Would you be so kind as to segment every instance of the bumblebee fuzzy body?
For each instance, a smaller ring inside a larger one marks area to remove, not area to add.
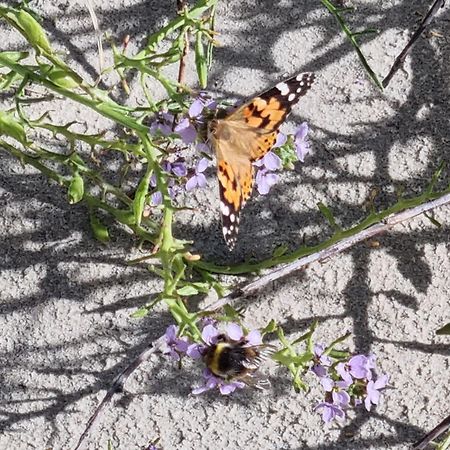
[[[255,385],[254,380],[254,374],[259,368],[261,364],[267,357],[269,353],[267,345],[255,345],[257,346],[248,345],[246,338],[239,341],[233,341],[224,335],[220,335],[216,343],[209,347],[204,357],[205,364],[214,375],[227,381],[238,380],[242,381],[248,384]]]

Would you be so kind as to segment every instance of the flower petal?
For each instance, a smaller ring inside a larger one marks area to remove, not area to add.
[[[198,395],[207,391],[211,389],[213,389],[212,388],[205,385],[200,387],[199,387],[192,390],[192,394],[194,395]]]
[[[253,330],[246,336],[246,340],[247,340],[249,345],[261,345],[262,343],[262,338],[261,334],[259,330]]]
[[[385,388],[389,380],[389,375],[385,374],[381,376],[375,381],[374,386],[375,389],[380,389]]]
[[[239,341],[244,335],[242,329],[238,324],[234,323],[229,323],[226,330],[227,334],[232,340]]]
[[[332,379],[328,377],[325,377],[320,380],[322,386],[326,392],[330,392],[333,390],[334,384],[333,380]]]
[[[287,140],[287,136],[284,133],[280,132],[279,132],[277,136],[276,142],[275,143],[273,147],[274,148],[280,147],[285,144]]]
[[[204,174],[202,173],[198,173],[200,174],[196,175],[197,181],[197,185],[199,188],[203,188],[206,187],[207,183],[207,180]]]
[[[194,142],[196,138],[197,134],[196,130],[190,122],[188,118],[184,118],[175,128],[174,130],[180,137],[185,144],[190,144]]]
[[[216,339],[219,334],[218,330],[212,325],[207,325],[202,331],[202,338],[204,342],[208,345],[210,345],[214,344]]]
[[[295,134],[295,139],[297,139],[304,140],[308,134],[309,130],[309,126],[308,126],[307,122],[304,122],[300,124]]]
[[[201,142],[196,144],[196,148],[198,152],[202,152],[208,154],[212,154],[210,146],[208,144]]]
[[[267,169],[272,171],[277,170],[280,168],[282,163],[280,158],[275,153],[270,151],[264,156],[263,161],[264,159],[264,164]]]
[[[163,200],[162,192],[158,191],[154,193],[153,193],[151,197],[151,202],[153,206],[156,206],[162,204]]]
[[[180,177],[186,176],[187,174],[187,168],[185,163],[180,161],[172,164],[172,173],[177,176]]]
[[[197,187],[198,185],[198,179],[197,175],[193,175],[192,177],[187,180],[185,187],[186,191],[191,191]]]
[[[231,383],[232,384],[226,384],[220,385],[219,389],[221,394],[224,395],[228,395],[235,391],[236,390],[236,386],[235,385]]]
[[[204,172],[209,165],[210,161],[206,158],[202,158],[198,163],[196,169],[196,174]]]
[[[186,354],[190,357],[194,359],[201,359],[203,355],[204,346],[200,344],[193,344],[189,345],[186,351]]]
[[[188,113],[191,118],[195,118],[199,116],[202,112],[204,107],[204,102],[201,98],[197,98],[191,105],[188,111]]]

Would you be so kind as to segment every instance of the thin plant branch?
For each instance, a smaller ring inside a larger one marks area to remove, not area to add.
[[[445,3],[445,0],[435,0],[433,4],[423,19],[418,28],[414,33],[402,51],[396,59],[388,74],[382,82],[383,88],[386,88],[395,74],[403,65],[407,55],[423,32],[426,30],[433,20],[434,17],[439,9],[444,7]]]
[[[184,35],[184,45],[182,54],[180,60],[179,64],[178,81],[179,85],[184,84],[185,74],[186,62],[186,58],[189,52],[189,34],[187,30],[185,30]],[[186,7],[185,0],[177,0],[177,13],[180,15],[185,13]],[[180,86],[179,90],[183,89]]]
[[[376,224],[352,236],[345,238],[325,249],[299,259],[278,269],[272,271],[256,280],[236,289],[226,296],[221,298],[212,304],[203,309],[206,311],[213,311],[218,309],[229,303],[233,299],[240,297],[244,298],[254,294],[266,286],[275,281],[307,267],[312,263],[326,260],[344,251],[358,243],[368,239],[374,236],[388,231],[398,224],[404,222],[433,209],[450,204],[450,192],[436,199],[387,217],[383,222]]]
[[[91,428],[97,420],[102,411],[110,401],[115,393],[122,392],[125,384],[130,375],[157,350],[152,343],[128,366],[120,373],[113,383],[113,384],[104,397],[88,421],[84,430],[80,437],[74,450],[80,449]]]
[[[96,84],[100,82],[102,75],[104,63],[104,58],[102,38],[101,31],[99,25],[97,16],[95,12],[94,6],[92,0],[85,0],[86,5],[88,9],[91,19],[95,32],[97,43],[99,62],[99,75]]]
[[[438,425],[431,431],[425,435],[422,439],[413,445],[412,450],[421,450],[425,449],[428,445],[430,443],[444,433],[450,428],[450,415]]]

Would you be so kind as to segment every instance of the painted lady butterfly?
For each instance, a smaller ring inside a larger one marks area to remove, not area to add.
[[[291,110],[292,106],[298,102],[299,98],[307,93],[314,81],[315,77],[313,73],[303,73],[290,78],[252,99],[231,113],[222,117],[217,116],[210,123],[208,129],[208,137],[216,153],[220,194],[220,206],[222,215],[223,233],[226,242],[230,250],[234,248],[238,232],[240,216],[240,211],[251,195],[254,183],[254,168],[252,163],[261,158],[272,148],[276,141],[279,127],[286,119]]]

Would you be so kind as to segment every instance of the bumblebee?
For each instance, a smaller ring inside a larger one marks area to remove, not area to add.
[[[273,350],[271,346],[266,344],[254,345],[249,345],[248,341],[244,337],[238,341],[233,340],[224,334],[217,336],[217,341],[209,347],[203,357],[204,362],[210,371],[216,376],[228,382],[237,380],[245,383],[250,386],[256,387],[261,389],[266,387],[270,384],[268,380],[263,378],[256,373],[264,361],[269,357]]]

